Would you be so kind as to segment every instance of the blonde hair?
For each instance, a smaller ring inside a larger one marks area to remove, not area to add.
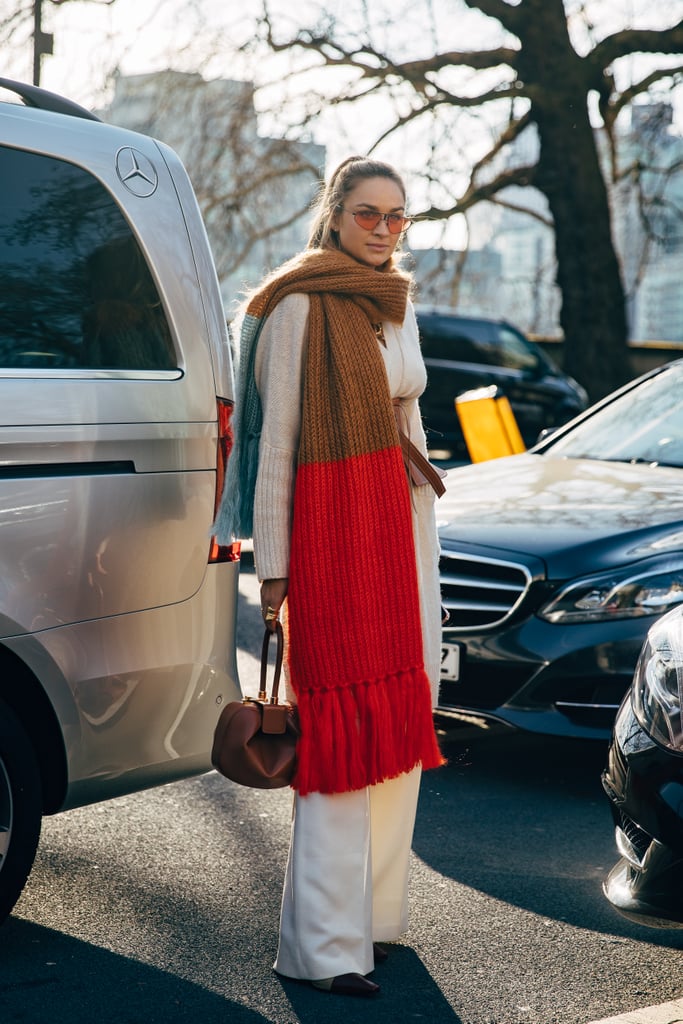
[[[332,226],[335,217],[342,208],[347,197],[360,181],[378,177],[390,179],[399,187],[405,203],[406,199],[406,190],[402,178],[392,166],[384,162],[360,156],[351,156],[341,163],[332,174],[328,182],[321,187],[314,209],[314,218],[307,244],[307,249],[341,249],[338,233]],[[387,261],[386,268],[393,266],[393,257]]]

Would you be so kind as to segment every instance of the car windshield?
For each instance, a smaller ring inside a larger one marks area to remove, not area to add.
[[[638,463],[646,463],[683,468],[683,362],[675,364],[626,393],[589,417],[566,435],[550,445],[545,451],[555,456]]]

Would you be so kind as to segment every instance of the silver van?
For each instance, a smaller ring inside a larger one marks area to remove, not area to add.
[[[0,921],[12,910],[32,867],[42,816],[209,770],[212,734],[222,703],[240,697],[234,645],[240,548],[216,546],[211,537],[211,525],[230,447],[233,377],[224,316],[213,261],[192,186],[176,154],[147,137],[104,124],[87,111],[43,90],[0,78],[0,642]]]

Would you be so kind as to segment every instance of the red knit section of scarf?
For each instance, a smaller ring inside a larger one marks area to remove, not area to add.
[[[309,792],[336,793],[357,789],[394,777],[421,764],[426,770],[443,764],[433,726],[430,686],[422,663],[422,642],[409,494],[399,446],[326,464],[304,464],[298,470],[295,503],[304,509],[318,508],[322,520],[303,532],[295,527],[292,542],[289,597],[290,671],[297,694],[301,726],[297,774],[293,784],[303,796]],[[409,554],[397,561],[397,552]]]

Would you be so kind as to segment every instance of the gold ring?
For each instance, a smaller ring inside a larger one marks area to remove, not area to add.
[[[270,606],[269,605],[266,609],[264,617],[265,621],[267,622],[276,620],[278,616],[278,611]]]

